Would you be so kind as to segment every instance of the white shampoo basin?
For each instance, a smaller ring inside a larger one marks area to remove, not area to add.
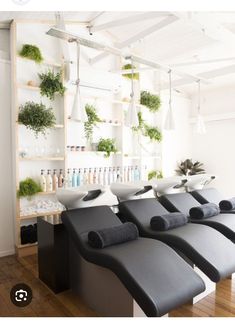
[[[138,181],[138,182],[118,183],[113,183],[110,185],[110,189],[112,193],[116,196],[119,201],[124,201],[126,200],[135,199],[149,191],[152,190],[152,184],[151,182],[143,181]]]
[[[82,208],[91,206],[93,204],[94,200],[101,196],[105,191],[105,187],[101,185],[97,185],[95,184],[93,185],[86,185],[75,188],[59,188],[57,189],[56,194],[58,201],[68,209]]]
[[[184,186],[187,181],[188,180],[181,177],[177,176],[176,177],[172,177],[160,179],[156,180],[155,184],[153,185],[153,189],[156,197],[166,194],[174,193],[176,189],[179,189]]]
[[[216,177],[215,175],[205,174],[197,174],[199,175],[186,176],[185,179],[187,179],[187,183],[186,181],[185,186],[187,190],[187,191],[198,190],[203,189],[204,186],[209,184],[209,183],[215,179],[216,179]]]

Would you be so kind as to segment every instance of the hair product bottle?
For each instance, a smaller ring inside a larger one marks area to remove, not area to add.
[[[58,178],[56,172],[58,170],[54,169],[53,172],[53,191],[56,191],[58,187]]]
[[[44,171],[42,168],[40,178],[40,184],[43,192],[46,192],[47,191],[46,180],[45,176],[44,175]]]
[[[72,180],[72,187],[77,187],[77,177],[76,170],[74,167],[73,171]]]
[[[51,175],[50,171],[51,172],[48,168],[46,180],[46,188],[47,190],[45,191],[49,192],[53,191],[53,183]]]
[[[60,171],[58,179],[58,187],[61,188],[63,187],[64,179],[63,175],[63,171],[61,168]]]

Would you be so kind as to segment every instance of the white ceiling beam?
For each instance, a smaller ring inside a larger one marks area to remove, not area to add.
[[[205,60],[191,61],[179,63],[173,64],[170,65],[173,67],[188,66],[197,65],[206,64],[222,62],[233,61],[235,60],[235,57],[226,57],[228,58],[223,58],[213,59]]]
[[[201,73],[197,75],[197,78],[201,80],[201,78],[210,80],[214,78],[231,74],[235,73],[235,63],[234,65],[230,65],[225,67],[212,70]],[[175,87],[187,85],[193,83],[193,80],[189,78],[185,77],[178,80],[173,81],[172,83],[172,87]],[[170,86],[166,83],[162,85],[161,89],[168,89],[169,87]]]
[[[134,63],[135,62],[151,67],[153,68],[151,69],[155,69],[166,72],[167,74],[170,70],[173,74],[180,76],[189,80],[191,80],[191,82],[195,82],[199,80],[199,78],[201,82],[205,84],[207,84],[209,83],[207,79],[202,76],[200,77],[197,75],[190,74],[174,69],[173,70],[170,66],[163,64],[162,63],[150,60],[138,56],[132,55],[131,56],[127,56],[126,59],[132,59]]]
[[[139,40],[144,38],[157,31],[161,29],[178,20],[178,18],[172,15],[173,16],[169,16],[161,21],[138,33],[124,41],[120,43],[116,44],[116,48],[121,49],[122,49],[130,45]],[[109,55],[108,53],[101,53],[90,60],[90,64],[94,64],[103,59]]]
[[[173,15],[166,12],[146,12],[144,13],[138,14],[126,17],[121,19],[113,20],[103,24],[97,25],[95,25],[91,24],[90,29],[91,32],[93,33],[99,31],[108,29],[116,27],[134,23],[140,21],[142,21],[148,19],[160,17],[164,16]]]

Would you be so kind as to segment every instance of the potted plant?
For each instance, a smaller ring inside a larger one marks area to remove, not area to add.
[[[161,105],[161,100],[159,96],[157,95],[151,94],[150,92],[146,91],[141,91],[140,102],[141,104],[145,106],[152,112],[157,112],[159,109]]]
[[[97,127],[97,124],[101,122],[103,122],[102,121],[98,115],[94,106],[87,104],[86,104],[85,108],[88,120],[88,121],[84,123],[84,126],[85,136],[87,140],[87,141],[91,143],[92,141],[94,127]]]
[[[138,132],[142,135],[149,138],[152,141],[162,142],[162,134],[160,130],[156,127],[148,125],[144,120],[141,112],[138,112],[138,114],[139,126],[135,127],[132,128],[133,131]]]
[[[182,176],[183,175],[189,175],[204,174],[205,172],[205,171],[202,167],[203,165],[204,164],[198,161],[194,162],[193,163],[192,159],[187,159],[185,160],[180,162],[179,166],[178,164],[178,169],[175,170],[177,174],[178,175]]]
[[[102,152],[106,152],[104,156],[104,157],[108,158],[112,152],[115,153],[117,152],[117,149],[115,145],[115,141],[114,139],[106,138],[108,139],[101,138],[98,143],[98,145],[97,150]]]
[[[162,179],[163,177],[162,171],[158,170],[153,170],[149,172],[148,175],[148,180],[151,180],[155,178],[158,179]]]
[[[25,180],[21,181],[20,180],[19,189],[17,192],[17,196],[18,198],[27,197],[31,197],[36,194],[43,191],[42,190],[42,189],[39,183],[38,183],[31,178],[26,178]]]
[[[54,100],[55,96],[56,92],[57,93],[62,96],[63,96],[66,89],[63,85],[62,80],[62,71],[56,73],[52,70],[48,70],[48,72],[44,73],[38,74],[40,79],[41,79],[40,88],[40,92],[42,96],[46,96],[47,97],[51,100]]]
[[[44,104],[40,103],[40,104],[29,101],[22,105],[21,104],[20,109],[18,117],[18,121],[19,123],[24,125],[28,128],[34,131],[36,137],[38,137],[38,134],[41,133],[45,136],[47,128],[52,128],[55,126],[56,120],[55,116],[53,112],[52,108],[47,108]]]
[[[29,44],[24,44],[19,54],[22,57],[27,58],[36,62],[36,63],[40,63],[44,60],[43,59],[40,49],[37,46]]]
[[[129,73],[127,74],[123,74],[123,77],[130,79],[139,80],[139,73],[133,73],[133,77],[131,72],[129,75]],[[130,70],[133,69],[131,68],[136,69],[136,67],[131,65],[132,64],[125,64],[122,68],[122,70]]]

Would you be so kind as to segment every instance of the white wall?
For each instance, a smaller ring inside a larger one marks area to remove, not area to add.
[[[231,120],[211,121],[206,123],[207,132],[203,135],[196,134],[195,129],[195,125],[192,126],[192,136],[193,158],[204,163],[207,172],[216,174],[219,178],[212,184],[215,186],[228,197],[235,195],[235,151],[234,147],[235,131],[235,119],[229,119]],[[203,94],[202,103],[202,114],[205,115],[222,114],[234,112],[235,114],[235,96],[234,87],[226,87],[207,92]],[[196,98],[193,99],[192,114],[194,117],[196,113],[195,107]]]
[[[175,123],[175,130],[171,131],[163,131],[162,156],[162,166],[164,177],[166,177],[175,175],[175,170],[179,162],[188,158],[191,158],[192,154],[191,135],[191,131],[189,123],[189,118],[191,103],[190,99],[177,95],[173,95],[172,102],[172,106]],[[168,108],[168,103],[169,99],[167,94],[162,97],[162,107],[164,116],[163,121],[165,120],[165,116]]]
[[[0,187],[0,257],[6,255],[14,253],[14,238],[13,231],[14,233],[13,222],[13,201],[12,182],[11,151],[12,153],[11,144],[11,118],[10,95],[10,64],[0,61],[0,131],[0,156],[1,154],[0,163],[1,176]]]

